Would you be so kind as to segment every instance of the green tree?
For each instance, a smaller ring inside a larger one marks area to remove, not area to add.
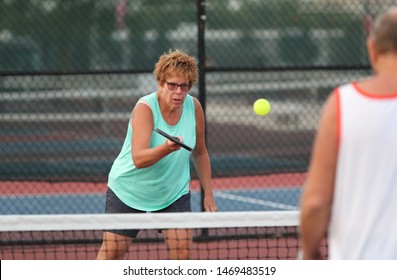
[[[85,70],[89,69],[91,56],[90,47],[90,40],[94,16],[95,0],[72,0],[64,1],[58,0],[53,10],[49,12],[45,18],[47,20],[41,23],[47,25],[39,28],[41,35],[40,41],[46,45],[45,49],[49,51],[46,55],[45,59],[45,63],[48,70],[60,70],[64,71]]]
[[[196,23],[196,10],[195,1],[177,0],[160,1],[154,0],[141,0],[136,8],[132,4],[128,6],[128,14],[126,20],[127,27],[129,32],[129,45],[131,49],[130,63],[132,67],[140,69],[152,69],[155,62],[162,53],[173,47],[178,47],[175,42],[171,42],[168,31],[174,30],[183,23]],[[186,34],[179,34],[182,39]]]

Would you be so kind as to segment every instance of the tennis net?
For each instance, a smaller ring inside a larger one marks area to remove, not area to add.
[[[35,259],[45,260],[50,259],[72,260],[87,259],[95,259],[102,242],[103,231],[107,229],[142,229],[132,243],[126,257],[128,259],[141,259],[145,260],[160,259],[167,259],[167,248],[159,229],[184,228],[190,228],[193,232],[193,247],[191,251],[191,259],[214,259],[218,260],[229,259],[239,260],[244,259],[296,259],[297,255],[299,239],[298,229],[299,213],[295,211],[249,211],[251,212],[181,213],[117,214],[107,215],[101,214],[85,215],[5,215],[0,217],[0,259],[26,259],[30,260]]]

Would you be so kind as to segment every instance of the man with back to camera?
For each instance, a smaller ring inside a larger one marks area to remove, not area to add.
[[[304,259],[318,259],[323,258],[320,246],[326,233],[328,234],[328,259],[397,259],[397,224],[394,219],[397,212],[397,6],[393,6],[377,17],[367,41],[367,47],[370,61],[374,74],[368,79],[347,84],[337,88],[329,97],[325,105],[313,147],[312,156],[307,178],[301,200],[301,212],[300,223],[302,254]]]

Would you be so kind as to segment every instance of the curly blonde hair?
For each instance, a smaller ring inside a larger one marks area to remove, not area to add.
[[[198,75],[198,69],[197,62],[195,58],[180,50],[176,49],[177,50],[171,50],[161,55],[157,63],[153,72],[157,81],[161,84],[165,82],[168,77],[178,76],[182,76],[187,78],[192,85],[196,82]]]

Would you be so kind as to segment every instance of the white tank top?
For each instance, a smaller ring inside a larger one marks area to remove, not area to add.
[[[336,90],[338,102],[338,117],[339,151],[333,203],[329,233],[329,259],[397,259],[397,93],[391,96],[377,96],[366,93],[359,89],[356,84],[352,83],[341,87]]]

